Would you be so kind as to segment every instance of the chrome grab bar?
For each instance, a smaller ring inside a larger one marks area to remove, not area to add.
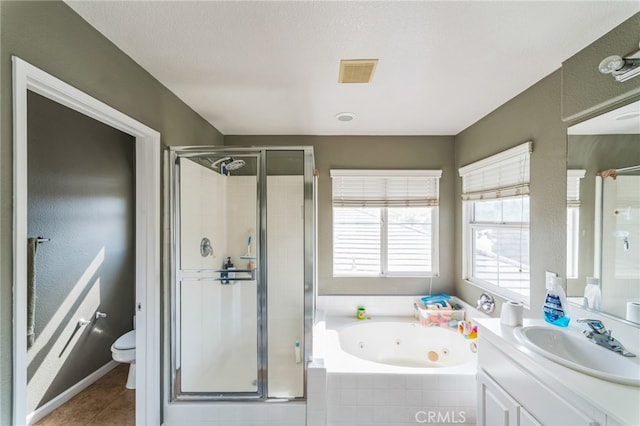
[[[256,281],[256,269],[184,269],[178,277],[178,280],[184,282],[220,281],[224,285],[231,284],[236,281]],[[223,276],[221,275],[217,277],[208,275],[209,276],[184,276],[191,274],[227,274],[230,272],[235,273],[234,277]],[[238,276],[238,274],[249,274],[247,275],[242,275]]]

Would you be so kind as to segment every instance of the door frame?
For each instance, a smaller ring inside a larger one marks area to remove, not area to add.
[[[17,57],[12,55],[13,71],[13,315],[13,425],[25,425],[27,421],[26,405],[27,387],[27,343],[26,334],[27,292],[26,288],[27,272],[27,89],[96,120],[135,137],[135,242],[136,246],[135,259],[136,363],[136,424],[160,424],[160,133]]]

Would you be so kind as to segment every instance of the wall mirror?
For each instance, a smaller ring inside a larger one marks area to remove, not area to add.
[[[568,131],[567,176],[567,294],[573,303],[640,324],[640,100],[570,127]],[[586,307],[584,295],[588,277],[595,277],[600,286],[601,300],[589,299],[590,305]]]

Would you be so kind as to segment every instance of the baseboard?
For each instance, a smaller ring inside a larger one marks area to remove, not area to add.
[[[31,413],[27,415],[27,425],[31,425],[39,421],[58,408],[106,374],[120,364],[114,360],[109,362],[65,391]]]

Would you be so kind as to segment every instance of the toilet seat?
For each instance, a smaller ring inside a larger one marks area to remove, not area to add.
[[[131,389],[135,389],[135,368],[136,352],[135,347],[136,335],[135,329],[126,333],[117,339],[111,346],[112,357],[114,361],[125,363],[130,363],[129,373],[127,379],[126,388]]]
[[[126,350],[135,349],[135,330],[131,330],[120,337],[116,340],[112,346],[113,349],[120,350]]]
[[[115,361],[127,363],[134,363],[136,357],[135,340],[135,330],[131,330],[120,337],[113,343],[111,347],[112,357]]]

